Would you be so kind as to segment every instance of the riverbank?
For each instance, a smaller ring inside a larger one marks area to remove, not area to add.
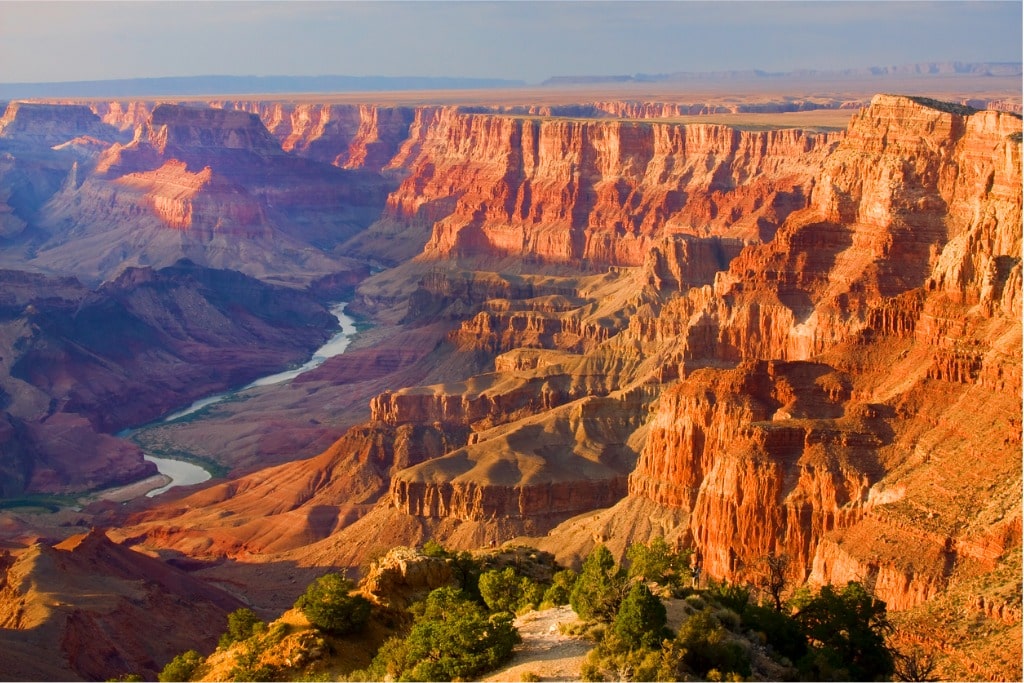
[[[170,485],[172,478],[163,474],[157,474],[126,485],[100,491],[89,497],[93,499],[114,502],[126,502],[147,495],[152,491]]]

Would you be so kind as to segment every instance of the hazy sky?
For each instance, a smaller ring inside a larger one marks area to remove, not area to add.
[[[745,69],[844,68],[932,61],[1022,61],[1022,2],[859,2],[819,0],[810,2],[529,2],[510,0],[495,2],[270,2],[179,2],[0,1],[0,83],[198,75],[353,75],[498,77],[538,82],[553,75],[597,75]]]

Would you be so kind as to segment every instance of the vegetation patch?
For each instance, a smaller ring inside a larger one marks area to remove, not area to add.
[[[981,110],[965,105],[943,101],[925,97],[915,96],[910,96],[907,98],[918,104],[937,110],[948,113],[964,116],[969,116]]]
[[[191,680],[359,680],[425,681],[478,679],[507,662],[521,639],[514,623],[514,613],[536,609],[547,601],[570,601],[581,620],[570,625],[571,634],[595,642],[579,673],[587,681],[686,680],[884,680],[896,675],[908,680],[926,678],[935,666],[923,652],[898,653],[889,644],[890,627],[885,606],[858,583],[795,591],[787,600],[780,599],[785,587],[765,580],[757,602],[751,587],[712,581],[695,588],[689,569],[689,554],[657,540],[627,550],[627,566],[618,566],[606,547],[598,545],[585,560],[580,573],[557,569],[546,582],[532,576],[551,573],[540,552],[525,548],[454,554],[433,541],[424,546],[419,558],[443,558],[458,566],[458,584],[436,588],[399,618],[361,595],[353,583],[339,574],[327,574],[312,582],[287,615],[267,626],[252,610],[243,608],[231,613],[217,651],[206,658],[193,649],[172,659],[160,674],[160,681]],[[352,667],[353,656],[341,654],[354,647],[367,655],[361,668]],[[521,680],[539,680],[539,675],[527,669]],[[404,549],[403,560],[415,562],[416,552]],[[540,562],[515,564],[514,558],[532,558]],[[673,610],[671,625],[666,600]]]

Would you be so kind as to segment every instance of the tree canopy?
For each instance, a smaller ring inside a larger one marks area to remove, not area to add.
[[[626,584],[624,571],[615,562],[609,550],[604,545],[597,545],[584,561],[582,569],[570,595],[570,605],[582,619],[609,622],[614,618],[618,610]]]

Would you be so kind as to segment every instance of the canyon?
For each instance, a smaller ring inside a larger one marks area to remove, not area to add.
[[[114,554],[123,565],[161,566],[166,602],[201,583],[204,609],[219,619],[237,597],[266,614],[288,608],[308,580],[333,567],[355,572],[390,547],[437,540],[449,548],[470,549],[517,539],[573,565],[599,542],[621,557],[629,543],[659,536],[696,552],[708,577],[757,584],[766,557],[786,557],[790,585],[862,581],[887,604],[904,637],[938,655],[941,676],[967,679],[1020,677],[1022,189],[1020,97],[844,96],[811,106],[799,96],[724,113],[772,117],[733,127],[713,118],[731,105],[715,98],[457,103],[243,100],[10,103],[0,123],[0,466],[3,498],[23,503],[0,508],[3,628],[40,634],[9,657],[30,668],[32,647],[53,647],[67,658],[44,675],[88,678],[159,670],[162,653],[130,641],[104,664],[74,657],[83,624],[103,614],[109,632],[148,628],[124,605],[43,610],[44,576]],[[361,327],[347,351],[283,385],[256,389],[183,420],[151,424],[130,443],[115,436],[201,398],[298,363],[332,333],[328,304],[342,299]],[[87,494],[152,475],[141,450],[178,453],[218,469],[211,482],[117,505]],[[785,116],[837,112],[844,125],[790,126]],[[36,513],[44,495],[79,499],[77,506]],[[162,625],[183,617],[161,605]]]

